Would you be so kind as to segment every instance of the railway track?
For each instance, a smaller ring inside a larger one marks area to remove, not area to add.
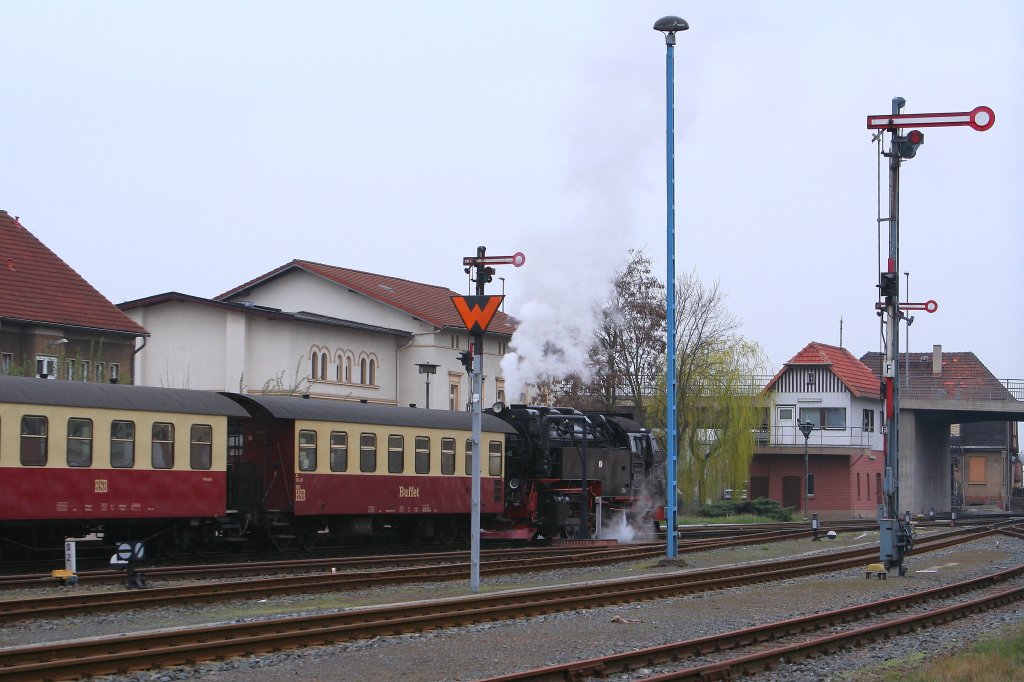
[[[530,616],[563,611],[671,597],[741,585],[761,583],[850,568],[878,556],[875,549],[831,553],[819,558],[805,557],[782,562],[727,567],[705,571],[645,576],[641,579],[623,579],[540,589],[508,591],[490,594],[347,610],[343,612],[163,631],[140,634],[0,649],[0,679],[53,679],[118,673],[153,667],[163,667],[278,650]],[[918,544],[916,552],[926,552],[991,535],[997,531],[989,530],[964,532]]]
[[[354,561],[359,571],[350,565],[347,572],[324,572],[319,559],[316,573],[302,572],[282,577],[206,584],[187,584],[143,590],[76,594],[30,599],[0,600],[0,624],[33,618],[57,617],[82,613],[95,613],[203,602],[226,601],[296,594],[363,589],[383,585],[469,579],[469,566],[466,553],[451,553],[451,563],[438,563],[438,555],[428,555],[413,566],[394,568],[394,557]],[[607,547],[578,552],[541,550],[506,559],[507,553],[495,552],[481,564],[481,574],[492,576],[525,571],[540,571],[601,565],[659,557],[665,552],[661,544],[644,544]],[[728,541],[707,540],[680,545],[687,551],[701,551],[750,543],[750,537]],[[164,577],[210,577],[208,565],[194,570],[168,569]],[[778,541],[806,535],[802,532],[785,531],[780,533],[757,534],[754,538],[757,542]],[[293,568],[288,562],[273,562],[262,566],[263,573],[280,567],[294,573]],[[238,575],[239,567],[229,565],[223,569],[232,575]],[[123,574],[115,574],[118,582],[124,582]]]
[[[756,673],[777,666],[780,661],[794,662],[820,654],[827,654],[919,628],[943,623],[1024,599],[1024,586],[992,590],[983,595],[954,605],[935,608],[926,606],[932,602],[999,585],[1024,574],[1024,564],[991,575],[924,591],[799,618],[785,620],[749,628],[592,659],[489,678],[480,682],[546,682],[569,681],[629,672],[642,668],[671,667],[676,669],[645,677],[645,681],[732,679],[737,676]],[[687,659],[732,650],[745,652],[703,665],[686,667]],[[927,607],[922,612],[885,620],[879,616],[921,606]],[[880,621],[860,627],[851,627],[850,623],[870,619]],[[810,632],[820,631],[826,628],[833,632],[825,636],[805,636]],[[803,637],[801,642],[777,643],[795,637]]]
[[[285,572],[295,574],[379,569],[386,570],[397,567],[434,566],[469,562],[469,555],[466,551],[363,557],[343,557],[207,564],[183,566],[147,567],[141,569],[150,581],[159,580],[216,579],[251,577]],[[664,554],[664,543],[638,543],[608,546],[546,547],[541,548],[485,550],[480,554],[483,562],[520,558],[531,561],[546,556],[563,557],[571,553],[601,552],[612,561],[617,554],[623,554],[624,560]],[[763,543],[810,537],[811,532],[805,529],[789,529],[780,530],[750,531],[728,538],[707,538],[680,542],[679,549],[688,552],[730,547],[756,542]],[[56,580],[48,574],[0,575],[0,591],[14,589],[53,588]],[[122,584],[126,581],[124,572],[105,569],[78,572],[79,581],[93,585]]]

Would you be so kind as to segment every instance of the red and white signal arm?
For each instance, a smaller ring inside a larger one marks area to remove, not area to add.
[[[993,110],[986,106],[980,106],[968,112],[909,114],[890,114],[867,116],[867,129],[880,129],[914,127],[939,127],[968,126],[978,131],[986,131],[994,125],[995,117]]]

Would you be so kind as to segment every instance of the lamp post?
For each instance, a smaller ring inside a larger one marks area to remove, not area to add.
[[[436,373],[436,371],[439,365],[431,363],[416,363],[420,374],[426,375],[425,399],[426,397],[425,405],[426,409],[430,408],[429,400],[430,390],[429,391],[430,383],[430,376]]]
[[[803,503],[804,518],[807,519],[808,509],[808,492],[809,470],[808,445],[809,437],[814,427],[813,423],[809,421],[798,422],[799,428],[805,439],[804,458],[804,505]]]
[[[677,497],[677,465],[675,339],[675,205],[674,152],[674,48],[676,41],[676,32],[689,30],[688,22],[676,16],[665,16],[654,23],[654,30],[664,33],[666,48],[666,146],[667,190],[667,404],[666,519],[667,559],[675,559],[678,554],[676,531]]]

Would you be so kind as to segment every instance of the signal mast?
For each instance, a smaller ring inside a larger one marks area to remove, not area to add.
[[[873,141],[887,131],[891,134],[889,152],[882,152],[889,160],[889,216],[878,220],[889,224],[889,247],[886,270],[881,272],[878,285],[880,302],[876,303],[885,331],[885,352],[882,370],[885,411],[884,449],[885,453],[884,503],[879,506],[880,559],[887,571],[894,567],[905,576],[904,558],[914,544],[909,510],[903,519],[899,518],[899,469],[898,465],[900,390],[898,352],[899,323],[907,310],[923,310],[933,314],[938,307],[934,299],[921,303],[900,303],[899,280],[899,171],[902,160],[914,158],[918,149],[924,142],[924,134],[916,128],[902,135],[901,130],[908,127],[932,127],[969,126],[978,131],[988,130],[994,124],[995,116],[991,108],[980,106],[969,112],[914,114],[900,114],[906,102],[901,96],[892,99],[892,113],[888,115],[867,116],[867,128],[879,130]]]

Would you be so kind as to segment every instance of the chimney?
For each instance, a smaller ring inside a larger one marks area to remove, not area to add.
[[[942,375],[942,346],[937,344],[933,346],[932,375],[937,376]]]

